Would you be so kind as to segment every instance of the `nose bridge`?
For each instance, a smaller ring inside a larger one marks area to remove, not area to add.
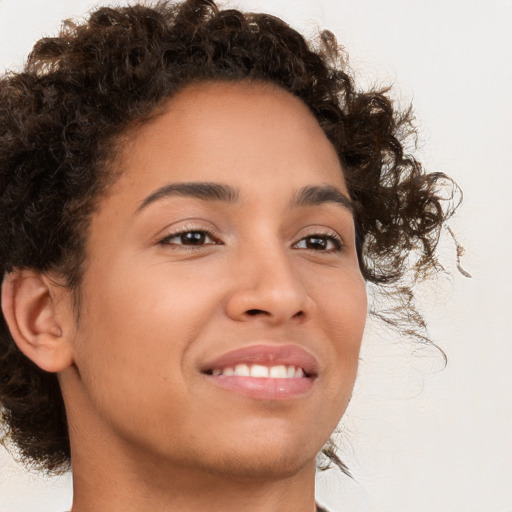
[[[267,236],[260,237],[257,243],[244,244],[238,255],[237,276],[235,282],[235,287],[230,302],[230,312],[239,318],[248,318],[253,317],[257,314],[269,318],[276,322],[298,317],[303,317],[310,309],[311,301],[299,274],[294,269],[291,251],[277,236]]]

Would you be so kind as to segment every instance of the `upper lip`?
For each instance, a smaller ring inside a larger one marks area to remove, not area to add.
[[[248,365],[257,364],[265,366],[275,366],[279,365],[294,366],[302,368],[307,376],[316,376],[318,373],[318,362],[315,357],[305,350],[293,344],[272,345],[264,344],[257,344],[244,347],[228,352],[213,360],[201,366],[201,372],[208,372],[214,369],[223,369],[227,367],[234,367],[238,364],[246,364]]]

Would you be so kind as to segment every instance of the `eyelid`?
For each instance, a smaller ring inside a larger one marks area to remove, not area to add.
[[[193,223],[181,225],[172,229],[167,230],[166,234],[158,236],[155,242],[158,245],[164,245],[180,247],[184,247],[191,249],[214,245],[222,245],[219,233],[211,227],[208,227],[203,224],[193,222]],[[214,243],[209,242],[195,247],[192,245],[188,246],[184,244],[172,244],[168,243],[168,240],[181,235],[185,234],[191,232],[197,232],[204,233],[212,239]]]
[[[323,227],[314,227],[312,226],[308,228],[308,232],[300,234],[300,238],[291,245],[295,246],[305,239],[317,237],[322,238],[327,238],[331,240],[335,245],[336,249],[332,250],[316,251],[310,248],[309,250],[316,252],[324,252],[326,253],[339,252],[343,250],[345,246],[344,240],[342,236],[334,230],[329,228]],[[307,248],[302,250],[308,250]]]

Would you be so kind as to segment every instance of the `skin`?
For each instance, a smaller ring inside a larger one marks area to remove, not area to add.
[[[349,209],[335,200],[312,205],[292,204],[302,187],[328,185],[348,197],[339,160],[313,115],[299,99],[271,85],[210,83],[190,86],[169,101],[163,113],[125,138],[114,166],[122,173],[93,215],[88,235],[86,266],[80,290],[80,315],[77,323],[70,292],[43,278],[37,312],[47,311],[31,324],[55,340],[44,352],[20,341],[21,348],[43,367],[58,372],[69,419],[74,481],[73,512],[104,510],[115,512],[222,510],[312,512],[314,508],[315,457],[339,421],[349,401],[356,374],[360,346],[366,315],[366,294],[356,255],[353,218]],[[260,400],[216,386],[200,371],[205,363],[235,349],[257,344],[298,346],[318,360],[318,374],[309,392],[286,400]],[[230,186],[237,194],[236,200],[216,200],[178,195],[153,194],[164,186],[185,183],[207,182]],[[195,246],[187,245],[186,232],[201,239]],[[3,301],[17,294],[6,288]]]

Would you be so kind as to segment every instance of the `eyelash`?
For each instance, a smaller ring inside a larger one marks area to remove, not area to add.
[[[159,241],[158,244],[163,245],[180,247],[189,250],[198,250],[206,246],[215,245],[223,245],[215,233],[211,230],[203,228],[198,229],[192,228],[185,228],[181,230],[170,234]],[[332,232],[311,234],[303,237],[297,242],[293,244],[293,247],[314,252],[322,252],[329,253],[340,252],[344,246],[342,239],[338,234]],[[204,242],[205,237],[209,237],[212,241],[207,243],[201,243],[196,245],[183,243],[171,243],[172,239],[190,234],[199,234]],[[299,248],[298,245],[303,242],[307,243],[308,239],[310,240],[314,239],[326,241],[326,246],[329,242],[335,247],[320,250],[309,247],[305,247]]]
[[[196,250],[206,246],[207,245],[222,245],[222,242],[220,242],[213,231],[203,228],[199,229],[191,228],[185,228],[181,230],[170,234],[166,236],[157,243],[163,245],[178,246],[183,247],[188,249],[186,250]],[[178,244],[171,243],[170,241],[175,238],[183,236],[189,234],[199,234],[203,236],[208,237],[213,241],[209,243],[204,243],[197,245],[191,244],[189,245],[184,243]]]
[[[320,239],[328,241],[326,242],[331,242],[334,247],[333,248],[320,250],[305,247],[302,249],[317,252],[321,252],[330,253],[339,252],[343,249],[344,245],[342,240],[340,236],[332,232],[326,233],[316,233],[308,235],[302,238],[296,243],[293,245],[295,246],[304,241],[314,239]]]

